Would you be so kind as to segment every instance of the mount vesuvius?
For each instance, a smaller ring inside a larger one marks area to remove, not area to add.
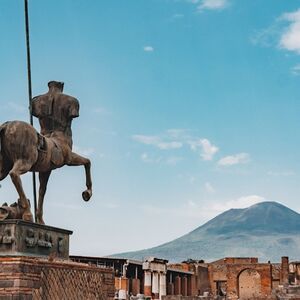
[[[143,250],[113,255],[114,256],[141,260],[145,257],[149,256],[153,256],[179,262],[189,258],[196,259],[202,259],[210,261],[224,257],[237,257],[246,256],[257,257],[262,261],[279,261],[281,256],[289,256],[291,260],[300,258],[300,214],[277,202],[262,202],[244,209],[231,209],[217,216],[208,222],[189,233],[179,238],[156,247]]]

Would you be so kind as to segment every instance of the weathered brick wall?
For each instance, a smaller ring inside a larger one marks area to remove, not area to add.
[[[224,260],[226,264],[251,264],[258,263],[258,258],[254,257],[227,257],[229,258],[225,258]]]
[[[194,292],[192,295],[196,295],[198,294],[197,292],[201,295],[205,292],[210,292],[211,290],[211,286],[209,280],[209,276],[208,267],[206,267],[198,266],[198,284],[197,282],[198,287],[198,291],[197,290],[195,294]]]
[[[217,292],[216,287],[216,282],[219,281],[226,282],[227,297],[233,300],[238,299],[239,295],[239,276],[241,272],[248,269],[257,271],[260,277],[260,294],[263,299],[267,299],[272,293],[272,265],[268,264],[254,263],[255,259],[250,259],[246,259],[243,261],[242,259],[230,260],[229,259],[229,263],[225,260],[212,263],[208,267],[209,275],[209,279],[212,292],[215,296]],[[249,263],[236,263],[239,261],[247,262]]]
[[[261,279],[260,275],[256,270],[252,269],[246,269],[240,273],[239,278],[238,285],[239,283],[239,295],[240,299],[251,299],[254,297],[260,297],[261,295]]]
[[[216,281],[227,281],[227,265],[222,263],[220,264],[212,264],[208,266],[209,279],[211,291],[215,296],[217,292],[216,287]]]
[[[281,265],[280,280],[280,284],[285,285],[287,285],[289,280],[289,258],[287,257],[282,257],[281,261]]]
[[[261,284],[261,295],[263,299],[267,299],[271,295],[272,291],[272,281],[271,264],[248,264],[250,265],[242,264],[237,264],[233,265],[228,265],[227,272],[227,295],[232,299],[238,299],[239,293],[239,276],[241,272],[247,269],[252,269],[258,272],[260,276]]]
[[[25,257],[0,257],[0,300],[16,299],[29,300],[75,299],[103,299],[112,300],[114,296],[114,275],[113,270],[99,268],[95,266],[90,266],[85,264],[68,261],[49,261],[44,259]]]

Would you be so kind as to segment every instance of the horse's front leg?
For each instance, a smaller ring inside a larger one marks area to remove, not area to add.
[[[39,194],[37,212],[36,210],[37,223],[41,224],[45,224],[43,218],[43,207],[44,197],[46,192],[48,180],[51,173],[51,171],[47,171],[49,172],[40,172],[39,175],[39,184],[40,182],[39,190]]]
[[[28,161],[22,160],[18,160],[14,163],[13,167],[9,173],[13,183],[14,184],[19,195],[19,204],[23,211],[22,214],[22,219],[28,221],[33,222],[33,217],[30,208],[30,203],[28,199],[27,199],[23,189],[22,184],[20,177],[23,174],[29,171],[32,165],[27,162]]]
[[[87,201],[91,198],[92,194],[92,186],[91,173],[90,168],[91,170],[91,164],[90,160],[79,155],[73,152],[71,154],[71,160],[66,164],[69,166],[78,166],[82,165],[85,167],[86,179],[86,184],[87,190],[85,190],[82,194],[82,196],[83,200]]]

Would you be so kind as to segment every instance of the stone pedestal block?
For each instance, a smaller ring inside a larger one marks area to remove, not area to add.
[[[45,257],[49,257],[63,259],[69,259],[69,237],[72,233],[72,231],[62,229],[19,220],[6,220],[0,222],[0,256],[24,256]]]

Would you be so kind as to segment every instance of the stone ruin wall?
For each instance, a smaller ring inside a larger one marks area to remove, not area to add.
[[[69,261],[52,261],[43,259],[26,257],[2,257],[0,260],[0,299],[46,300],[61,299],[72,299],[76,300],[87,299],[113,300],[114,296],[114,270],[101,268],[80,263],[76,263]]]

